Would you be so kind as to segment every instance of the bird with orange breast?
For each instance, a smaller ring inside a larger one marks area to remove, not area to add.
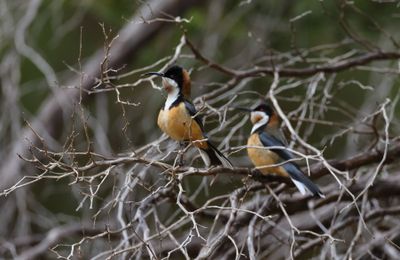
[[[253,125],[250,136],[247,143],[247,149],[248,155],[253,164],[260,170],[262,174],[269,174],[273,173],[282,176],[289,177],[293,182],[300,192],[304,195],[307,190],[317,197],[324,197],[323,193],[319,189],[303,172],[297,164],[293,161],[294,157],[292,153],[287,149],[287,142],[280,128],[280,121],[275,111],[266,103],[262,103],[253,109],[238,107],[238,109],[250,112],[250,118]]]
[[[201,157],[207,166],[211,166],[222,165],[226,167],[232,167],[231,163],[210,141],[205,133],[202,121],[196,109],[190,100],[191,84],[189,73],[180,66],[174,65],[166,70],[165,73],[155,72],[146,73],[146,75],[154,75],[162,77],[162,83],[163,87],[167,93],[167,98],[163,108],[160,110],[157,121],[159,128],[171,138],[178,141],[189,141],[196,147],[199,149]]]

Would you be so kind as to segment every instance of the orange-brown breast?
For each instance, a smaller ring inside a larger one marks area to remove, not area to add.
[[[206,139],[205,138],[200,127],[197,123],[189,114],[183,102],[177,106],[175,106],[168,110],[161,110],[159,114],[157,123],[161,130],[174,140],[181,141],[192,141],[195,146],[204,149],[208,147],[207,143],[204,141],[196,142],[194,141]]]
[[[276,167],[267,167],[274,164],[279,163],[279,156],[275,153],[266,149],[260,141],[258,133],[254,133],[249,137],[247,145],[248,147],[247,149],[248,155],[253,164],[264,174],[269,174],[274,173],[283,176],[287,176],[287,174],[283,167],[280,166]]]

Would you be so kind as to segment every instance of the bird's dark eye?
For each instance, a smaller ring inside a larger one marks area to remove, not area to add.
[[[265,108],[261,106],[260,106],[256,109],[259,111],[265,112]]]

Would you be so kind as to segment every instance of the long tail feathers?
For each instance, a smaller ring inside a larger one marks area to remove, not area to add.
[[[208,141],[207,140],[208,148],[206,149],[199,149],[201,157],[207,166],[212,166],[221,165],[228,168],[233,168],[233,166],[229,159],[224,156],[215,146]]]
[[[304,173],[295,165],[291,163],[287,163],[283,166],[286,171],[287,171],[291,178],[291,179],[295,185],[304,196],[306,194],[306,190],[310,191],[313,195],[321,198],[325,198],[325,196],[321,191]]]

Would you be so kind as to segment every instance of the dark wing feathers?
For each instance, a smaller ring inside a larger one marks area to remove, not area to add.
[[[183,102],[184,102],[185,106],[188,111],[190,115],[190,116],[194,117],[194,119],[196,122],[200,127],[204,134],[204,129],[201,117],[197,114],[197,111],[195,107],[190,101],[185,99]]]
[[[232,168],[233,166],[231,162],[208,140],[207,143],[209,147],[209,148],[204,150],[209,158],[211,165],[222,165],[226,167]],[[200,127],[203,133],[203,136],[207,137],[206,133],[204,132],[204,128],[201,117],[197,114],[197,111],[194,105],[188,100],[184,99],[183,101],[187,110],[189,113],[189,115],[193,117],[195,121]]]
[[[299,182],[303,185],[315,196],[317,196],[322,198],[326,197],[324,195],[318,187],[318,186],[313,183],[299,168],[296,164],[292,163],[287,163],[283,165],[283,167],[288,173],[293,180]],[[297,187],[299,184],[294,183]]]
[[[323,193],[320,190],[302,171],[299,167],[295,162],[288,162],[282,166],[294,181],[296,186],[301,190],[305,189],[300,187],[302,186],[306,188],[315,196],[324,197]],[[289,151],[285,149],[274,149],[268,148],[274,146],[279,146],[286,147],[282,141],[274,136],[266,132],[259,132],[259,136],[261,143],[271,151],[279,155],[280,158],[286,161],[294,158],[293,154]],[[295,182],[301,183],[299,184]]]
[[[259,135],[260,140],[263,145],[267,147],[276,146],[280,146],[285,147],[284,143],[280,140],[272,135],[269,134],[265,132],[260,132]],[[294,157],[292,153],[286,149],[281,148],[283,149],[273,148],[275,149],[268,149],[279,155],[282,159],[287,161],[288,160],[293,159]]]

